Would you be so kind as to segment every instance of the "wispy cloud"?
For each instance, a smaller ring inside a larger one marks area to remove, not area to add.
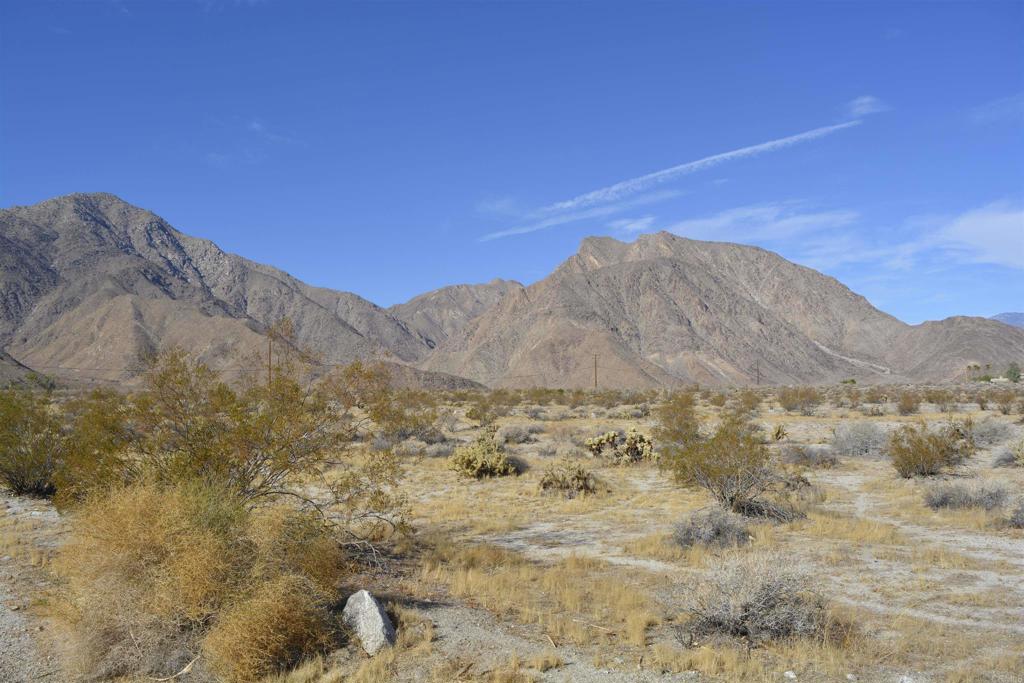
[[[489,241],[505,237],[530,233],[556,226],[588,219],[601,218],[616,214],[631,208],[650,204],[666,200],[680,195],[682,191],[674,190],[665,190],[658,192],[650,193],[633,199],[603,206],[598,206],[574,212],[568,212],[534,221],[524,225],[489,233],[481,237],[478,241]]]
[[[977,263],[988,263],[1024,269],[1024,207],[1005,201],[999,201],[961,214],[943,226],[934,236],[938,246],[961,254],[963,259]]]
[[[847,114],[854,118],[861,118],[876,113],[887,111],[891,108],[883,102],[877,97],[869,95],[865,95],[856,98],[847,103]]]
[[[649,231],[652,227],[656,219],[654,215],[647,215],[636,218],[627,218],[614,220],[609,222],[608,227],[619,232],[630,233]]]
[[[817,211],[804,211],[802,202],[788,201],[738,207],[723,211],[711,216],[680,221],[670,225],[667,230],[691,238],[736,241],[759,241],[768,242],[788,239],[805,233],[842,228],[853,224],[860,217],[857,212],[849,210]]]
[[[1024,92],[988,102],[971,110],[970,115],[972,121],[977,124],[989,124],[1002,121],[1024,122]]]
[[[543,208],[543,213],[554,213],[579,209],[620,200],[682,176],[693,173],[731,161],[753,157],[824,137],[836,132],[859,125],[861,120],[854,120],[834,125],[826,126],[793,135],[717,154],[616,183]]]
[[[294,144],[302,142],[294,137],[269,128],[265,122],[257,118],[248,121],[245,127],[247,131],[269,142]]]

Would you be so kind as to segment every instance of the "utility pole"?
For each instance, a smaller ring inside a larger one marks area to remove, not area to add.
[[[757,359],[755,363],[756,383],[757,386],[761,385],[760,384],[760,376],[759,359]]]
[[[268,354],[267,377],[267,385],[269,389],[272,379],[272,332],[268,330]]]
[[[598,387],[598,354],[594,354],[594,390],[596,391]]]

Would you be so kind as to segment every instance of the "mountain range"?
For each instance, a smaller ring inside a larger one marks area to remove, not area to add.
[[[686,239],[669,233],[646,234],[629,244],[607,237],[591,237],[549,276],[529,286],[505,280],[440,288],[386,309],[351,293],[310,286],[275,268],[222,251],[210,241],[183,234],[156,215],[107,193],[67,195],[36,204],[0,210],[0,378],[30,369],[68,381],[130,383],[140,374],[146,355],[176,345],[234,378],[261,371],[268,326],[285,316],[293,322],[298,344],[316,350],[327,366],[364,358],[384,360],[402,384],[435,387],[513,386],[588,387],[647,387],[698,383],[712,385],[828,383],[848,378],[871,382],[956,380],[970,364],[999,366],[1024,359],[1024,330],[996,320],[962,316],[910,326],[884,313],[834,279],[757,247]]]

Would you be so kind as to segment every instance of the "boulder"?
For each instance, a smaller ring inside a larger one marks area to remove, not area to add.
[[[366,590],[360,590],[349,597],[343,611],[343,621],[356,635],[367,654],[373,656],[383,648],[392,645],[395,641],[395,631],[394,627],[379,601]]]

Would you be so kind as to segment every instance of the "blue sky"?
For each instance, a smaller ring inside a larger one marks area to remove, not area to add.
[[[1024,3],[597,3],[482,3],[139,1],[6,0],[0,4],[0,205],[26,204],[73,191],[109,191],[158,213],[184,232],[212,239],[225,249],[278,266],[313,284],[354,291],[385,306],[441,285],[505,277],[533,283],[574,252],[584,235],[608,235],[630,240],[640,233],[666,229],[691,237],[758,244],[836,277],[879,307],[911,323],[958,314],[990,315],[1024,306]]]

